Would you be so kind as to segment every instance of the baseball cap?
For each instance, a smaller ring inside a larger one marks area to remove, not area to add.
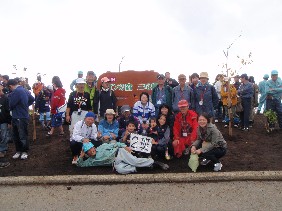
[[[157,79],[162,79],[160,78],[164,79],[166,77],[162,74],[159,74],[157,77]]]
[[[77,79],[76,80],[76,84],[85,84],[86,83],[84,79],[83,78],[79,78]]]

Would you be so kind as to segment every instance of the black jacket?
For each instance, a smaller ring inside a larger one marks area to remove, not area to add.
[[[3,94],[4,95],[0,95],[0,124],[5,123],[11,124],[11,120],[12,118],[10,114],[9,105],[8,97]]]

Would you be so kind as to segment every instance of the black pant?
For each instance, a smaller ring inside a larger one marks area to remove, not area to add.
[[[154,158],[156,155],[160,157],[164,157],[165,155],[166,147],[161,145],[152,145],[151,152],[152,157]]]
[[[71,141],[70,142],[70,147],[72,152],[72,156],[79,156],[81,152],[83,144],[82,142],[78,142],[73,140]],[[94,146],[96,148],[102,144],[102,141],[99,141],[91,140],[91,142]]]
[[[249,120],[251,109],[251,98],[242,98],[242,104],[243,110],[240,114],[240,119],[242,128],[249,128]]]
[[[28,131],[28,119],[24,119],[12,119],[12,123],[13,137],[15,143],[16,151],[19,152],[27,152],[29,149]]]
[[[211,160],[215,165],[215,163],[219,163],[220,161],[218,160],[226,154],[226,149],[221,147],[216,147],[209,151],[201,154],[201,157],[206,158],[204,159]]]

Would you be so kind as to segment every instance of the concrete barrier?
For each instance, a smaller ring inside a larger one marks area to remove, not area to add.
[[[270,181],[282,181],[282,171],[247,171],[243,172],[220,172],[198,173],[174,173],[152,174],[140,174],[118,175],[70,175],[48,176],[29,176],[7,177],[0,177],[0,185],[43,185],[50,184],[55,185],[66,184],[70,185],[81,184],[118,184],[125,183],[129,184],[148,183],[183,183],[206,182],[215,182],[238,181],[249,181],[253,180]]]

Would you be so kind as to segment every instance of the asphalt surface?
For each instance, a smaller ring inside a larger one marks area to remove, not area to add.
[[[90,185],[48,185],[32,186],[18,185],[10,186],[2,185],[0,199],[1,204],[0,208],[4,211],[9,210],[116,210],[163,210],[210,210],[269,210],[281,210],[282,204],[282,181],[234,181],[232,182],[187,183],[164,183],[142,184]]]

